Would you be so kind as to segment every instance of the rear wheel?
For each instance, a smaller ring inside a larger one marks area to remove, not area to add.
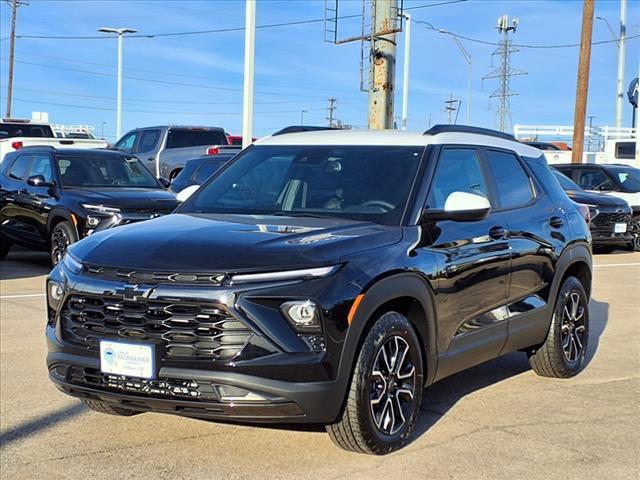
[[[82,399],[81,401],[89,408],[94,411],[105,414],[120,416],[130,416],[135,415],[141,413],[136,411],[124,408],[113,406],[102,402],[90,400]]]
[[[582,283],[576,277],[568,277],[562,285],[557,299],[550,328],[545,342],[536,350],[530,354],[529,362],[533,370],[539,375],[547,377],[568,378],[578,374],[583,368],[588,344],[589,326],[589,314],[588,299]]]
[[[381,316],[372,327],[360,348],[343,413],[337,423],[325,426],[331,438],[341,448],[355,452],[381,455],[389,453],[402,447],[408,440],[415,426],[422,397],[423,383],[423,368],[421,348],[417,335],[407,318],[396,312],[388,312]]]
[[[53,266],[57,265],[61,260],[66,252],[67,248],[78,240],[74,227],[67,221],[61,221],[55,225],[51,234],[51,238],[50,242],[51,246],[50,254],[51,258],[51,262]]]

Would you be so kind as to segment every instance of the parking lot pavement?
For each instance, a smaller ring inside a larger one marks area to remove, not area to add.
[[[524,354],[511,354],[446,379],[427,389],[415,440],[405,449],[383,458],[346,453],[336,448],[321,430],[238,426],[153,414],[124,418],[101,415],[87,410],[79,402],[58,392],[47,379],[45,361],[44,320],[44,277],[47,271],[46,256],[14,251],[0,266],[0,475],[1,479],[120,478],[190,479],[233,478],[410,478],[537,479],[640,478],[640,339],[638,332],[640,304],[640,253],[624,253],[595,256],[589,363],[584,373],[567,381],[537,377],[529,368]]]

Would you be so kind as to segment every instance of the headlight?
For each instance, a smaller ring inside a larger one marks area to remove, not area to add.
[[[241,283],[264,282],[275,281],[300,280],[326,277],[334,273],[340,267],[336,266],[332,266],[328,267],[324,267],[298,270],[294,270],[274,272],[249,274],[239,274],[231,276],[231,281],[236,284]]]
[[[68,252],[66,252],[63,259],[63,263],[64,267],[73,273],[80,273],[83,268],[83,264],[76,259]]]
[[[47,291],[48,303],[51,308],[57,310],[58,306],[59,306],[64,294],[63,286],[55,281],[49,281],[47,285]]]
[[[298,300],[286,302],[281,305],[281,311],[297,330],[303,332],[316,332],[320,330],[320,316],[318,304],[310,300]]]
[[[104,213],[118,213],[121,211],[120,208],[114,207],[110,207],[102,205],[90,204],[86,203],[82,203],[81,206],[86,209],[89,210]]]

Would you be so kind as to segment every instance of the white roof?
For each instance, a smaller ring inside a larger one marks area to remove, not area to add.
[[[434,135],[426,135],[420,132],[415,132],[395,130],[317,130],[319,131],[301,132],[263,137],[256,141],[255,145],[343,145],[422,146],[444,144],[452,144],[490,146],[498,147],[512,150],[523,156],[538,157],[543,154],[538,149],[516,141],[480,134],[456,132],[445,132]]]

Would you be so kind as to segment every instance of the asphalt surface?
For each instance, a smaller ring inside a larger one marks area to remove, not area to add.
[[[524,354],[510,354],[444,380],[427,389],[414,441],[403,450],[383,458],[347,453],[336,448],[322,430],[239,426],[154,414],[122,418],[93,413],[76,400],[59,393],[47,379],[43,330],[45,321],[43,286],[48,267],[46,256],[25,252],[13,252],[0,265],[0,478],[5,479],[124,479],[347,478],[512,479],[640,479],[640,253],[621,253],[595,256],[589,362],[584,372],[569,381],[537,377],[529,368]]]

